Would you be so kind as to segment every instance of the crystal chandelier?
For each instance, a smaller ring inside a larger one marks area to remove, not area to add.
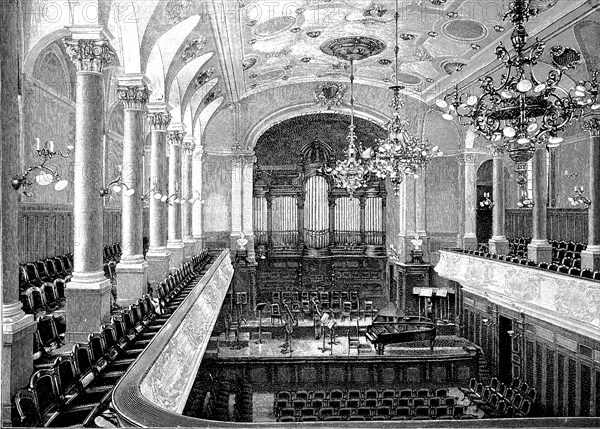
[[[435,103],[444,112],[442,116],[449,121],[457,118],[462,125],[473,126],[476,132],[490,142],[494,150],[505,151],[516,164],[524,163],[531,159],[536,150],[536,145],[544,144],[548,147],[556,147],[564,140],[560,135],[573,120],[580,117],[589,97],[583,85],[577,90],[566,90],[559,85],[565,71],[574,68],[581,60],[581,55],[573,49],[559,46],[553,47],[551,51],[552,62],[555,68],[551,69],[544,79],[538,79],[534,70],[545,49],[545,43],[538,40],[531,46],[527,46],[529,37],[523,25],[540,11],[531,6],[531,0],[515,0],[510,3],[508,11],[502,19],[510,18],[515,27],[511,37],[512,46],[515,52],[513,56],[501,42],[494,52],[506,70],[500,79],[499,86],[495,86],[494,77],[486,76],[479,79],[482,92],[480,96],[458,92],[458,88]]]
[[[399,63],[398,59],[399,47],[398,20],[399,22],[398,0],[396,0],[395,27],[396,34],[395,41],[395,85],[389,88],[394,92],[390,104],[394,112],[393,116],[386,122],[385,127],[388,135],[385,140],[381,140],[375,152],[374,157],[370,156],[369,169],[379,179],[388,179],[394,188],[395,196],[399,195],[400,185],[406,175],[413,175],[418,178],[417,171],[425,166],[432,158],[442,155],[437,146],[433,146],[426,140],[422,141],[414,137],[408,130],[409,121],[401,118],[400,110],[404,105],[400,92],[405,87],[398,84]],[[368,153],[364,155],[372,155]]]
[[[350,67],[351,71],[350,78],[350,85],[351,93],[350,97],[351,113],[349,132],[346,138],[348,143],[348,147],[344,152],[346,156],[345,159],[336,161],[335,167],[326,169],[325,172],[333,178],[336,187],[343,188],[349,193],[352,199],[356,190],[366,186],[369,172],[362,159],[358,155],[358,151],[365,153],[365,157],[370,153],[369,150],[363,152],[362,147],[357,141],[357,137],[355,133],[354,116],[354,59],[350,56]]]

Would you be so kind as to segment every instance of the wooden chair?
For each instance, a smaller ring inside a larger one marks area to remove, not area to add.
[[[272,303],[271,306],[271,312],[270,316],[271,320],[271,324],[274,324],[274,319],[278,319],[280,324],[282,323],[282,315],[280,310],[279,303]]]

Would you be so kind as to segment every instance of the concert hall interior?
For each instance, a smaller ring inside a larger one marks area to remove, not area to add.
[[[0,0],[0,155],[2,330],[2,427],[290,427],[417,427],[600,426],[600,0]]]

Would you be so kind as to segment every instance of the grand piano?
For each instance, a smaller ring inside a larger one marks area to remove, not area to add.
[[[375,347],[378,355],[384,355],[385,344],[395,344],[418,341],[430,341],[431,350],[433,350],[436,334],[436,325],[428,318],[417,316],[408,316],[396,321],[377,321],[377,317],[373,322],[366,330],[366,337]]]

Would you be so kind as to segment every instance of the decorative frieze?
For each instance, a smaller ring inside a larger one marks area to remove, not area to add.
[[[600,136],[600,118],[594,117],[583,122],[582,127],[583,131],[588,131],[592,137],[596,137]]]
[[[181,146],[186,133],[184,131],[180,130],[173,130],[168,132],[168,140],[170,145],[172,145]]]
[[[63,42],[66,48],[66,52],[75,65],[78,71],[93,72],[101,73],[105,67],[109,65],[116,54],[107,41],[102,39],[98,40],[82,39],[76,40],[68,38],[63,38]]]
[[[459,164],[475,163],[477,159],[477,153],[469,152],[462,152],[464,153],[460,153],[456,154],[457,162],[458,160]]]

